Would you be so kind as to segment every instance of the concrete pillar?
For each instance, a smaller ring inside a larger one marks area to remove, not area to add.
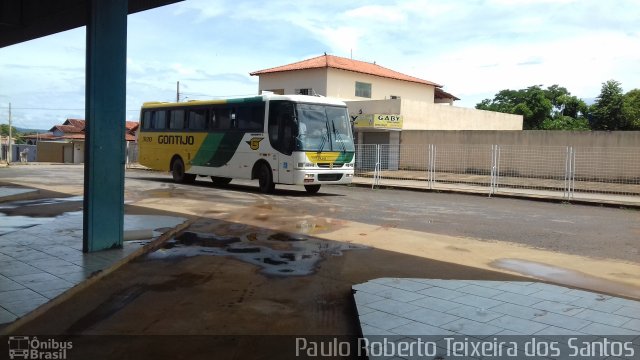
[[[124,187],[124,137],[126,106],[126,44],[128,0],[89,0],[88,11],[86,59],[86,110],[84,188],[83,251],[90,252],[106,249],[123,247]]]

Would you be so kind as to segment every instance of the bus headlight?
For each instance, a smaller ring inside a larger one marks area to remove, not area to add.
[[[313,179],[315,178],[315,174],[307,173],[309,174],[304,174],[304,178],[307,179]]]

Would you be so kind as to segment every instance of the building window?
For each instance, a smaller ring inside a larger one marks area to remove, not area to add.
[[[356,82],[355,85],[355,95],[356,97],[360,97],[371,98],[371,84],[369,83]]]
[[[302,95],[313,95],[314,93],[313,89],[311,88],[305,88],[301,89],[295,89],[295,94]]]

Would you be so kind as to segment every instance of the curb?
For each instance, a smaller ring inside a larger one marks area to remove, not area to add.
[[[437,193],[444,193],[470,195],[475,196],[505,198],[524,200],[555,203],[561,203],[590,206],[596,206],[612,208],[636,209],[640,210],[640,204],[632,203],[622,203],[592,200],[572,199],[566,199],[551,197],[547,197],[535,195],[527,195],[504,193],[498,193],[489,195],[486,193],[482,193],[471,191],[448,189],[432,189],[394,185],[380,185],[375,188],[378,189],[392,189],[410,191]],[[372,184],[356,183],[351,182],[350,186],[371,188]]]

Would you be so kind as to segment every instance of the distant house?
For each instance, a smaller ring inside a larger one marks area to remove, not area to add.
[[[38,144],[37,152],[38,156],[37,161],[44,162],[83,163],[84,159],[85,125],[85,120],[77,119],[68,119],[62,124],[55,125],[49,129],[48,133],[25,136],[28,144]],[[125,121],[125,140],[128,142],[136,142],[136,134],[139,124],[139,122]]]
[[[326,54],[317,57],[289,64],[252,72],[250,75],[259,77],[259,91],[269,91],[279,94],[294,94],[319,95],[340,98],[346,102],[353,120],[358,143],[381,144],[399,144],[402,136],[402,143],[419,141],[420,132],[431,130],[522,130],[522,116],[452,106],[458,98],[442,89],[442,85],[395,71],[376,64]]]

